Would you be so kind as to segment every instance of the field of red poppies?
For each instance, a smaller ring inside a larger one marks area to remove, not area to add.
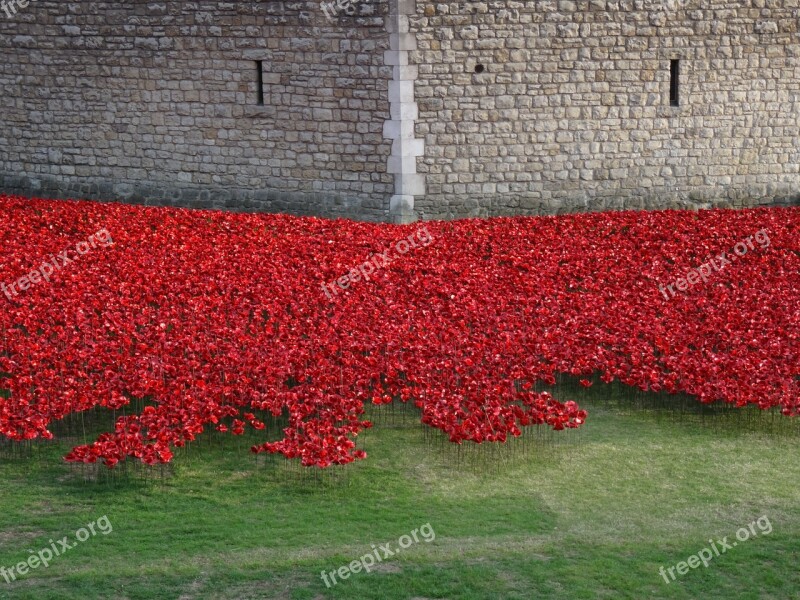
[[[412,402],[420,411],[422,423],[445,432],[453,443],[502,442],[534,424],[560,430],[579,427],[588,416],[575,402],[541,391],[561,373],[582,377],[582,383],[618,381],[638,389],[690,395],[705,403],[755,404],[795,417],[800,411],[800,208],[776,208],[735,211],[620,212],[539,218],[506,218],[393,226],[275,215],[250,215],[0,196],[0,433],[11,440],[51,439],[52,424],[73,413],[145,405],[136,415],[127,413],[93,443],[73,448],[66,460],[114,466],[131,457],[148,464],[170,462],[173,449],[191,442],[210,427],[239,436],[248,428],[265,431],[268,418],[288,419],[281,439],[265,439],[251,450],[299,458],[303,465],[325,467],[365,458],[357,436],[372,424],[363,416],[366,403]]]

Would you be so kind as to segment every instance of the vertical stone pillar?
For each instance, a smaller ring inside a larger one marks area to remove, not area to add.
[[[416,172],[416,158],[424,153],[424,139],[415,139],[415,124],[418,117],[418,107],[415,101],[414,88],[418,73],[418,67],[409,65],[409,52],[417,49],[415,34],[409,32],[409,16],[415,13],[416,0],[389,0],[389,14],[386,20],[386,29],[390,36],[390,49],[385,52],[385,64],[393,67],[393,78],[389,85],[390,117],[384,124],[384,137],[394,140],[388,162],[388,172],[394,174],[394,194],[390,200],[390,219],[396,223],[409,223],[415,221],[414,197],[425,193],[425,176]]]

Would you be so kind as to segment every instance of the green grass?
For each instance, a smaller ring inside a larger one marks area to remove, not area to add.
[[[759,598],[790,598],[800,587],[800,462],[796,423],[745,413],[698,416],[692,409],[681,418],[655,410],[603,403],[607,390],[595,385],[582,401],[591,414],[583,430],[545,435],[531,434],[504,447],[456,448],[421,428],[411,411],[398,410],[392,423],[369,430],[365,439],[368,460],[320,474],[271,457],[257,460],[246,450],[256,438],[206,437],[178,455],[168,477],[155,468],[152,478],[119,475],[110,480],[84,481],[82,470],[59,461],[72,444],[65,442],[34,446],[31,458],[7,456],[0,459],[0,566],[11,567],[56,540],[107,514],[114,532],[94,537],[11,584],[0,578],[0,598],[27,599],[310,599],[430,599]],[[436,531],[435,541],[417,543],[384,562],[373,573],[359,573],[327,590],[319,572],[334,570],[390,541],[395,549],[398,538],[427,523]],[[659,567],[670,567],[707,546],[709,538],[734,540],[737,529],[764,515],[768,516],[774,531],[752,538],[667,585],[658,573]]]

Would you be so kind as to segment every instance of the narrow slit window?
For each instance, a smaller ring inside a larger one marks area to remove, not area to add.
[[[260,60],[256,61],[257,77],[257,104],[264,106],[264,88],[263,65],[263,61]]]
[[[676,107],[680,105],[680,60],[675,59],[670,61],[670,105]]]

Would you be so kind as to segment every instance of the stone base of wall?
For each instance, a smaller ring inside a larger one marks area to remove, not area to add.
[[[761,206],[800,206],[800,186],[783,183],[755,185],[743,189],[701,188],[687,192],[676,191],[654,193],[649,191],[617,197],[592,197],[588,193],[548,198],[544,199],[539,195],[519,193],[475,195],[471,194],[466,198],[440,194],[429,194],[415,201],[416,214],[420,220],[526,215],[535,216],[618,210],[655,210],[676,209],[747,208]]]
[[[163,206],[248,212],[283,213],[304,216],[314,216],[376,222],[385,221],[389,218],[388,203],[367,198],[349,197],[327,193],[223,188],[166,186],[141,182],[117,182],[94,179],[90,181],[64,179],[52,177],[33,177],[0,173],[0,193],[13,194],[32,197],[59,199],[82,199],[119,202],[152,206]]]
[[[165,187],[146,183],[68,180],[51,177],[32,177],[0,173],[0,193],[55,199],[82,199],[120,202],[134,204],[248,212],[280,213],[375,222],[393,222],[388,199],[383,203],[376,200],[332,195],[324,193],[218,188]],[[418,197],[415,202],[415,216],[421,220],[525,215],[532,216],[615,210],[640,210],[738,208],[800,205],[800,190],[791,183],[752,185],[744,189],[699,188],[690,192],[648,192],[620,197],[591,197],[588,193],[567,195],[545,199],[523,193],[471,195],[464,197],[434,194]]]

